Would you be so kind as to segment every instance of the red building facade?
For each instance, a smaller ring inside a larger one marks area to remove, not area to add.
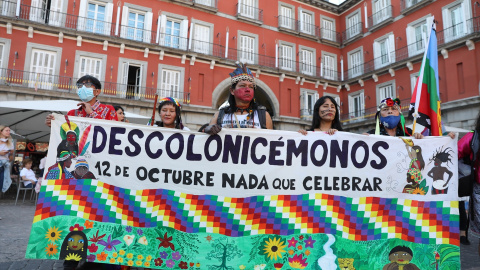
[[[0,99],[5,100],[76,98],[73,86],[76,78],[88,74],[98,77],[103,83],[102,103],[123,105],[127,110],[150,116],[154,94],[176,97],[182,101],[185,124],[193,129],[207,122],[228,96],[229,75],[236,61],[246,62],[257,78],[257,100],[266,106],[273,117],[275,129],[295,130],[310,124],[313,106],[318,96],[331,95],[340,103],[342,123],[347,130],[364,131],[371,127],[378,102],[386,96],[398,96],[407,106],[423,54],[431,23],[435,17],[438,41],[440,87],[444,123],[464,128],[472,128],[478,110],[480,85],[479,66],[480,54],[476,48],[480,34],[479,19],[480,3],[467,0],[368,0],[364,1],[348,0],[337,6],[324,1],[310,0],[295,1],[291,0],[277,1],[245,0],[232,1],[212,0],[139,0],[133,1],[92,0],[1,0],[0,5]]]

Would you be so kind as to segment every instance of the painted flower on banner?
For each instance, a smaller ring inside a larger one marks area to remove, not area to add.
[[[131,226],[127,226],[126,229],[126,231],[130,233],[131,231],[132,233],[132,227]]]
[[[168,253],[166,252],[160,252],[160,254],[159,254],[162,259],[166,259],[168,257]]]
[[[289,247],[296,247],[296,245],[298,242],[293,236],[292,239],[286,241],[289,243],[288,246]]]
[[[117,261],[113,258],[110,258],[109,263],[111,264],[113,264]]]
[[[112,255],[114,258],[118,257],[118,253],[117,252],[113,252]]]
[[[158,258],[154,260],[155,266],[161,266],[163,264],[163,260],[160,258]]]
[[[187,262],[181,261],[178,266],[179,266],[180,269],[188,269],[188,267]]]
[[[46,239],[48,239],[48,241],[54,242],[60,239],[61,235],[60,233],[63,231],[59,231],[59,229],[54,226],[54,227],[49,228],[45,236]]]
[[[146,236],[143,236],[139,238],[138,243],[145,245],[148,245],[148,242]]]
[[[283,249],[287,246],[284,243],[283,239],[279,237],[280,238],[273,237],[273,240],[272,238],[268,238],[264,243],[263,247],[263,254],[265,254],[269,259],[273,260],[273,259],[277,260],[278,257],[283,259],[282,254],[283,253],[287,252]]]
[[[289,264],[289,266],[295,269],[303,269],[308,266],[308,263],[306,263],[307,258],[303,258],[303,255],[299,255],[297,254],[291,258],[288,258]]]
[[[133,254],[132,253],[128,253],[126,257],[129,259],[132,259],[133,258]]]
[[[116,250],[115,246],[121,244],[121,241],[117,240],[118,239],[112,240],[111,239],[111,235],[109,235],[107,241],[102,240],[98,241],[98,244],[101,245],[105,246],[104,250],[108,251],[112,251],[112,249],[115,249],[116,252]]]
[[[119,254],[122,256],[125,255],[125,251],[123,250],[119,250]]]
[[[297,248],[298,250],[302,250],[303,248],[302,244],[301,246],[300,244]]]
[[[143,260],[144,256],[143,258],[143,255],[139,254],[138,256],[137,254],[137,259],[139,260]]]
[[[317,241],[316,240],[312,240],[314,239],[310,236],[306,241],[305,239],[305,247],[308,248],[308,247],[313,248],[313,244]]]
[[[280,270],[283,266],[283,263],[276,263],[275,262],[274,267],[276,270]]]
[[[92,243],[92,244],[88,246],[88,249],[90,253],[95,253],[96,251],[97,253],[98,247],[95,243]]]
[[[100,261],[106,261],[107,257],[107,254],[106,253],[102,251],[100,254],[97,254],[97,260]]]
[[[86,229],[90,229],[94,227],[93,226],[94,222],[87,220],[86,220],[84,224],[84,225]]]
[[[254,266],[254,270],[263,270],[266,266],[266,264],[259,264],[261,265],[256,265]]]
[[[140,260],[138,260],[134,263],[138,266],[141,266],[142,265],[142,261]]]
[[[73,226],[71,226],[69,230],[72,231],[83,231],[84,229],[84,227],[79,225],[80,224],[76,224]]]
[[[172,253],[172,258],[177,261],[181,259],[182,256],[181,255],[179,252],[176,252]]]
[[[149,255],[144,259],[147,261],[151,261],[152,260],[152,256],[150,255]]]
[[[247,267],[245,265],[241,265],[240,264],[239,269],[243,270]]]
[[[196,267],[199,268],[201,264],[200,263],[196,263]]]
[[[123,263],[124,260],[123,257],[118,257],[117,260],[119,263]]]
[[[93,237],[89,238],[89,241],[92,242],[96,243],[97,242],[101,239],[107,235],[105,234],[99,236],[98,233],[99,235],[99,231],[98,229],[96,233]]]
[[[127,263],[128,266],[133,266],[134,262],[131,260],[130,259]]]
[[[87,256],[87,261],[90,262],[94,262],[96,258],[97,257],[93,254],[91,254]]]
[[[292,249],[291,249],[287,252],[291,255],[292,255],[296,252]]]
[[[212,241],[213,239],[211,235],[208,235],[205,237],[208,242]]]
[[[303,240],[304,238],[303,234],[302,236],[301,234],[299,237],[300,240]]]
[[[137,232],[137,234],[141,236],[143,233],[144,232],[140,229],[138,229]]]
[[[130,246],[133,242],[135,236],[133,235],[125,235],[123,238],[124,241],[127,246]]]
[[[159,247],[169,248],[174,251],[175,249],[175,247],[173,243],[171,243],[171,242],[173,238],[172,236],[168,237],[167,233],[165,233],[163,238],[161,237],[157,237],[156,240],[157,238],[160,242],[159,246],[157,247],[161,248]]]
[[[175,262],[172,260],[170,259],[166,261],[166,266],[169,268],[173,268],[175,266]]]
[[[150,267],[151,266],[150,261],[149,263],[148,261],[144,263],[145,268],[146,267]]]
[[[47,247],[45,248],[45,252],[46,252],[48,256],[50,256],[54,255],[58,253],[57,245],[53,243],[49,243]]]
[[[304,252],[306,256],[309,256],[311,254],[310,250],[307,250]]]

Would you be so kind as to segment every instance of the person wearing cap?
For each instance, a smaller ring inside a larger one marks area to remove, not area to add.
[[[156,121],[156,125],[160,127],[180,129],[183,130],[190,130],[189,128],[183,125],[181,117],[181,106],[179,102],[174,98],[170,97],[166,97],[159,100],[158,113],[160,116],[160,121]]]
[[[386,98],[380,102],[375,116],[376,128],[371,130],[364,134],[368,135],[370,134],[390,136],[398,137],[399,136],[412,136],[417,139],[425,138],[422,134],[418,133],[412,134],[412,130],[405,126],[405,120],[401,112],[400,100],[398,98],[394,99],[390,98]]]
[[[264,106],[258,104],[255,100],[254,95],[256,86],[254,77],[251,71],[247,68],[246,64],[237,63],[237,69],[230,73],[231,79],[230,94],[228,100],[228,106],[219,110],[213,117],[210,123],[210,125],[205,128],[205,133],[212,135],[216,134],[221,131],[222,128],[246,128],[269,129],[273,129],[273,123],[270,115]]]
[[[100,81],[96,78],[90,75],[86,75],[77,80],[77,94],[81,101],[77,104],[79,108],[71,110],[66,114],[69,116],[86,117],[90,118],[110,120],[118,121],[115,109],[110,105],[101,104],[97,98],[101,91],[102,87]],[[46,117],[45,124],[50,127],[51,125],[51,121],[55,119],[52,113]]]
[[[93,173],[89,171],[89,166],[85,158],[78,158],[75,165],[75,169],[73,173],[73,176],[77,179],[96,179]]]

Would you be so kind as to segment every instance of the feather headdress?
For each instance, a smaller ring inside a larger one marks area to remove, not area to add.
[[[255,80],[253,75],[251,71],[247,66],[247,64],[236,62],[237,69],[235,69],[232,73],[228,74],[231,76],[231,83],[232,85],[240,81],[244,80],[252,82],[255,86]]]

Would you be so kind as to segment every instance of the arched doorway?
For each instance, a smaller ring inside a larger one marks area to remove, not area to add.
[[[257,102],[267,108],[267,110],[272,117],[279,115],[279,103],[277,98],[271,89],[264,83],[258,79],[256,79],[257,86],[255,92],[255,97]],[[228,78],[218,84],[212,94],[212,107],[217,110],[228,99],[229,93],[230,84],[231,80]]]

